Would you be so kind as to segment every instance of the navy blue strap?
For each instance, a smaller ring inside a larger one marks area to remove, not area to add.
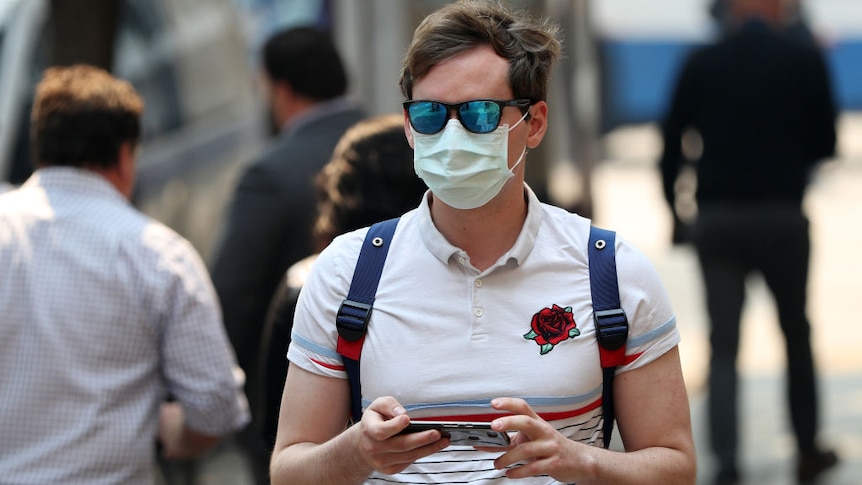
[[[613,396],[613,381],[616,367],[625,363],[625,344],[628,334],[628,322],[620,303],[615,257],[615,232],[591,226],[588,252],[590,281],[594,317],[603,373],[603,391],[602,395],[603,411],[603,443],[605,448],[609,447],[615,418]]]
[[[399,218],[394,218],[374,224],[370,227],[363,243],[348,293],[347,298],[343,301],[336,317],[338,335],[337,351],[341,354],[348,376],[351,398],[351,415],[354,423],[361,419],[361,388],[359,376],[359,365],[360,355],[383,267]]]

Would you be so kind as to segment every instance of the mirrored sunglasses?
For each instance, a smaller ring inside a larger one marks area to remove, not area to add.
[[[526,99],[503,100],[483,99],[451,104],[427,100],[413,100],[404,102],[403,105],[413,128],[417,133],[430,135],[440,132],[449,120],[451,111],[455,111],[457,118],[468,131],[479,134],[490,133],[497,129],[500,123],[503,109],[508,106],[519,107],[523,114],[531,104],[530,100]]]

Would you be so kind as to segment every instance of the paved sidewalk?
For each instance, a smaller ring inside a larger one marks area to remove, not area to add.
[[[752,376],[747,374],[742,382],[742,416],[745,426],[741,433],[740,465],[745,479],[741,484],[758,485],[785,485],[795,483],[794,467],[795,462],[793,437],[790,433],[784,396],[783,377],[776,375]],[[824,474],[817,483],[824,485],[857,485],[862,483],[862,414],[859,409],[862,402],[862,378],[858,375],[839,375],[827,374],[822,383],[824,406],[823,441],[834,447],[840,455],[841,463],[834,470]],[[699,463],[698,484],[710,484],[714,471],[708,452],[706,421],[705,393],[697,392],[691,398],[693,424]]]

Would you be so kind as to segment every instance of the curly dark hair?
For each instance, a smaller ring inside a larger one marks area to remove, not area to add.
[[[367,226],[375,222],[398,216],[418,206],[426,187],[416,175],[413,166],[413,152],[405,137],[403,116],[399,114],[389,114],[362,120],[346,131],[335,148],[332,158],[319,174],[316,181],[318,196],[318,216],[313,230],[316,249],[321,251],[337,235],[348,231]]]

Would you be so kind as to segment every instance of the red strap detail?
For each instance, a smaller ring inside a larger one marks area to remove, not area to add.
[[[625,347],[613,351],[609,351],[599,346],[601,363],[603,368],[617,366],[627,365],[631,363],[641,356],[643,352],[630,355],[625,355]]]
[[[349,341],[339,336],[337,342],[337,347],[336,349],[339,354],[356,361],[360,360],[360,357],[365,336],[355,341]]]
[[[625,352],[626,348],[627,347],[623,346],[615,350],[607,350],[599,344],[600,359],[602,368],[605,368],[618,366],[626,364],[626,356]]]

